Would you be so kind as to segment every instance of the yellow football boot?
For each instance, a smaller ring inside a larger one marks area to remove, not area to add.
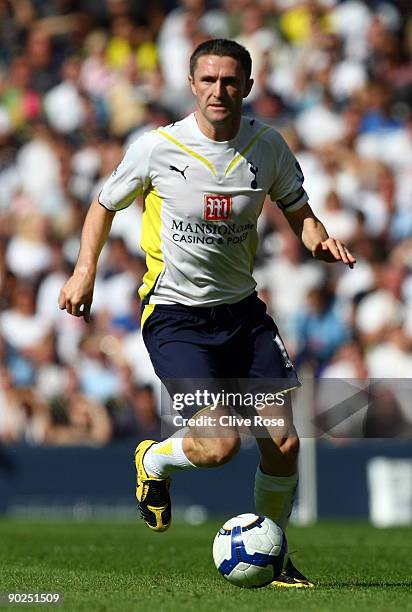
[[[148,449],[157,441],[149,440],[143,440],[137,447],[135,453],[135,465],[137,474],[136,497],[140,514],[148,528],[156,532],[163,532],[169,528],[171,521],[171,502],[169,493],[170,479],[168,478],[163,479],[155,477],[149,476],[146,471],[143,462],[144,456]]]
[[[278,587],[283,588],[292,588],[296,589],[313,588],[314,584],[307,579],[303,574],[296,569],[291,560],[289,556],[282,572],[269,586],[276,588]]]

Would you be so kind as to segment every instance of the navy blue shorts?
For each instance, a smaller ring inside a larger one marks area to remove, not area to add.
[[[143,337],[156,373],[170,393],[183,392],[195,392],[201,381],[206,381],[209,390],[221,389],[222,385],[233,390],[245,382],[274,393],[290,390],[300,386],[296,372],[279,335],[276,324],[266,311],[266,306],[255,293],[234,304],[211,307],[192,307],[179,304],[171,305],[155,305],[150,315],[146,318],[143,328]],[[191,417],[203,407],[194,404],[193,409],[185,406],[184,417]]]

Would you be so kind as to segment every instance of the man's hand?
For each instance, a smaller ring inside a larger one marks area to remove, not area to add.
[[[82,231],[79,257],[73,274],[65,284],[59,295],[59,307],[75,317],[83,316],[86,322],[90,322],[90,315],[98,258],[108,236],[115,213],[104,208],[96,197],[93,201],[86,216]]]
[[[356,262],[355,258],[343,243],[339,240],[330,237],[325,240],[318,243],[312,250],[313,257],[326,262],[332,262],[341,261],[352,268]]]
[[[333,238],[329,237],[325,228],[321,222],[314,214],[308,203],[293,213],[284,212],[290,226],[298,238],[300,238],[305,247],[311,252],[314,258],[327,262],[332,262],[341,261],[352,268],[356,262],[355,258],[341,241]]]
[[[59,297],[59,308],[66,311],[70,314],[78,317],[83,316],[86,322],[90,322],[90,312],[93,296],[95,275],[88,276],[80,273],[75,270],[74,274],[70,277],[61,290]]]

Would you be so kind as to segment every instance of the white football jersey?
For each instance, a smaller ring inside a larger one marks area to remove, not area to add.
[[[137,195],[144,195],[141,248],[145,251],[148,270],[139,291],[140,297],[150,304],[183,304],[191,306],[212,306],[237,302],[252,293],[256,285],[252,274],[258,239],[257,222],[267,193],[280,208],[295,212],[309,200],[302,186],[303,176],[299,165],[284,140],[276,130],[253,119],[242,117],[241,126],[235,138],[225,142],[211,140],[200,131],[194,113],[182,120],[145,134],[129,147],[124,158],[103,187],[98,201],[110,211],[117,211],[130,205]]]

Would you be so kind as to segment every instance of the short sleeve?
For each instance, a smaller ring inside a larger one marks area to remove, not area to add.
[[[150,182],[149,169],[149,163],[154,141],[153,132],[145,134],[140,138],[131,144],[127,150],[123,159],[104,184],[101,192],[99,196],[99,201],[107,210],[116,211],[126,208],[134,201],[136,197],[144,192]]]
[[[285,141],[280,134],[276,133],[276,138],[274,142],[274,155],[276,166],[276,177],[269,192],[272,201],[276,201],[279,208],[284,211],[293,212],[305,205],[308,201],[307,193],[303,187],[304,175],[298,162]]]

